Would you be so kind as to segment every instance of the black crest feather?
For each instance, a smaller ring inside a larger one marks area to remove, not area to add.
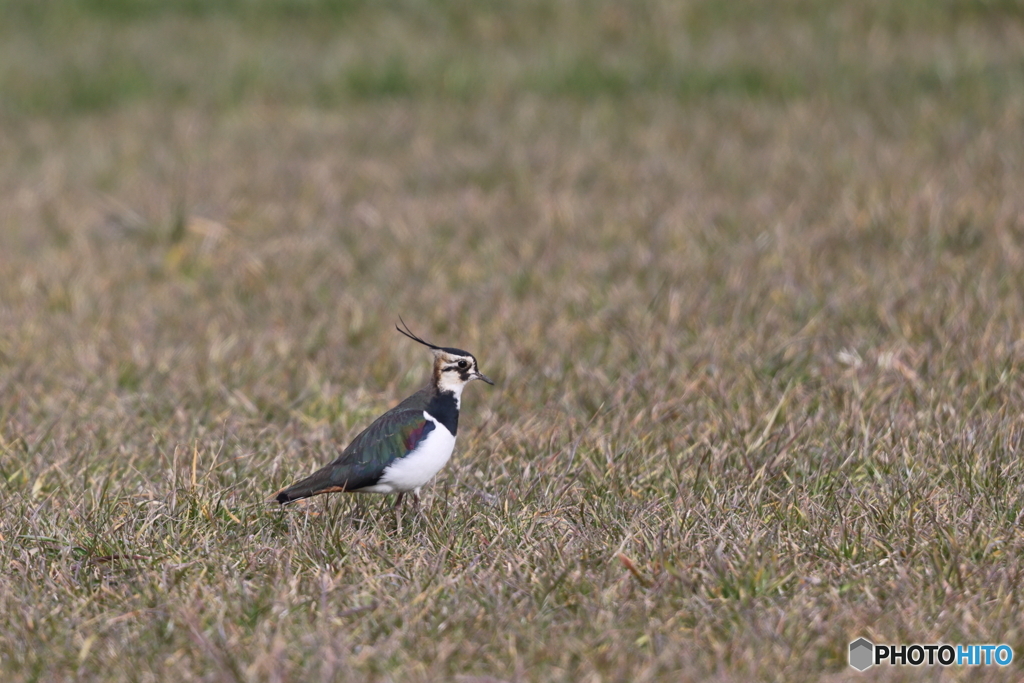
[[[402,334],[417,342],[434,350],[441,350],[441,347],[428,342],[411,332],[408,326],[399,315],[400,322],[405,328],[404,330],[396,324],[396,329]]]
[[[412,332],[402,318],[399,316],[400,323],[406,328],[404,330],[396,324],[396,329],[402,334],[415,341],[433,350],[440,351],[456,355],[472,357],[472,355],[463,350],[452,347],[441,347],[426,341]]]

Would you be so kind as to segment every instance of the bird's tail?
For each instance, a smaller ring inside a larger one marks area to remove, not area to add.
[[[308,477],[278,492],[275,497],[277,503],[284,504],[324,493],[346,490],[344,486],[339,486],[332,481],[332,468],[328,466],[314,473]]]

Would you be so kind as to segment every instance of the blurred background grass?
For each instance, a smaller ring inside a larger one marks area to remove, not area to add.
[[[1023,10],[1013,0],[962,0],[846,3],[793,0],[770,4],[755,1],[662,3],[529,2],[491,3],[403,1],[368,3],[355,0],[213,0],[206,2],[105,1],[58,3],[6,0],[3,4],[3,70],[0,80],[7,114],[79,114],[144,101],[173,105],[227,107],[256,102],[331,108],[347,102],[402,96],[416,99],[474,101],[519,97],[529,92],[546,97],[613,98],[659,95],[685,102],[720,95],[776,100],[828,97],[852,102],[873,98],[878,105],[926,95],[971,95],[972,103],[994,92],[1019,88],[1020,56],[985,38],[1011,30]]]
[[[880,642],[1010,642],[1019,654],[1023,489],[1017,461],[1024,429],[1020,366],[1024,344],[1024,4],[1007,0],[636,2],[89,1],[62,3],[0,0],[0,462],[2,481],[0,667],[10,680],[294,679],[443,680],[470,674],[509,680],[842,680],[848,641],[862,635]],[[469,390],[457,454],[426,497],[426,517],[398,524],[376,499],[334,498],[281,517],[263,503],[274,490],[326,461],[338,446],[424,380],[428,359],[391,329],[400,313],[425,338],[471,350],[500,387]]]

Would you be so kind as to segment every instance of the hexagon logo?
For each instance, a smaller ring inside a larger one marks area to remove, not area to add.
[[[874,647],[873,643],[862,637],[854,641],[849,644],[849,665],[860,671],[864,671],[873,665],[873,653]]]

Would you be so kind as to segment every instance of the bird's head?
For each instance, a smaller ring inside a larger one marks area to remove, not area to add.
[[[405,322],[401,321],[406,326],[404,330],[397,326],[398,331],[404,335],[431,349],[434,356],[433,381],[439,392],[453,392],[457,398],[461,396],[462,391],[466,384],[474,380],[481,380],[493,386],[494,382],[479,371],[476,358],[470,353],[460,349],[449,347],[440,347],[425,341],[411,332]]]

